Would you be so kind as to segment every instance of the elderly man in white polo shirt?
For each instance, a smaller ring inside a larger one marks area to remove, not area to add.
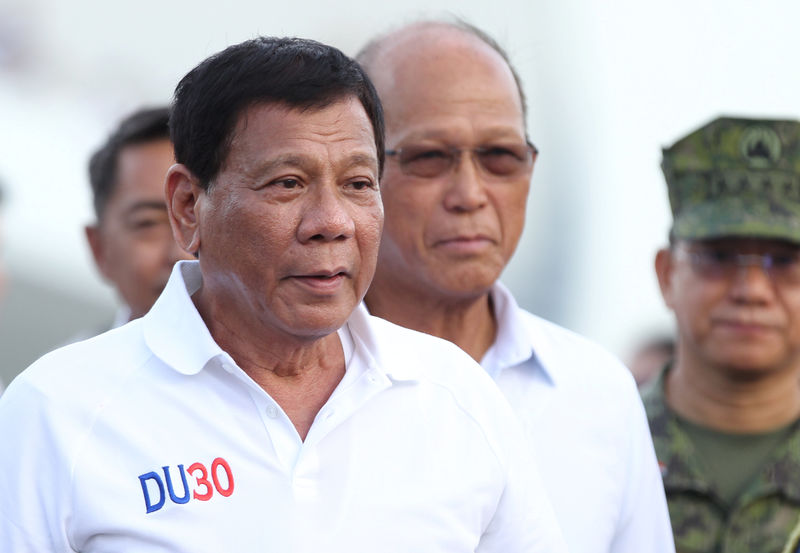
[[[383,162],[383,122],[377,94],[359,66],[334,48],[301,39],[258,38],[229,48],[193,68],[176,88],[171,123],[177,163],[166,175],[167,204],[177,242],[199,260],[179,262],[153,310],[137,321],[45,356],[16,379],[0,402],[0,551],[317,552],[565,552],[564,540],[524,451],[524,437],[503,397],[477,365],[451,344],[374,319],[358,306],[374,272],[383,217],[378,184]]]
[[[479,30],[464,24],[422,22],[402,28],[370,43],[358,57],[375,83],[386,113],[388,162],[381,188],[386,217],[377,271],[365,301],[371,313],[401,325],[448,339],[479,360],[510,401],[536,449],[539,465],[567,543],[573,553],[669,553],[674,551],[665,498],[644,411],[631,375],[619,361],[593,343],[521,309],[498,279],[514,251],[524,226],[526,201],[537,151],[527,138],[524,99],[520,82],[501,47]]]

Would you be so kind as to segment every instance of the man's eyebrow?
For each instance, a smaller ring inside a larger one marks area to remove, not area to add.
[[[304,156],[289,153],[280,155],[258,166],[258,171],[263,172],[268,172],[274,169],[285,165],[292,166],[300,166],[304,165]]]
[[[354,153],[346,159],[344,164],[346,167],[365,166],[369,166],[370,168],[377,169],[378,164],[378,160],[376,156],[365,153]]]
[[[135,202],[126,208],[124,212],[125,215],[130,215],[137,212],[147,210],[153,210],[166,211],[166,201],[148,200],[141,200],[136,202]]]

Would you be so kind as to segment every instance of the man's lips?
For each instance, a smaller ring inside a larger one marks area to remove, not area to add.
[[[781,326],[770,321],[765,321],[756,319],[738,318],[718,318],[712,320],[712,325],[723,330],[745,334],[751,334],[769,332],[777,330]]]
[[[459,235],[447,237],[434,242],[435,247],[444,249],[450,251],[461,253],[477,253],[495,244],[495,241],[487,236],[478,234],[479,235]]]
[[[328,270],[316,271],[305,273],[294,274],[288,277],[288,278],[304,285],[310,288],[321,291],[331,291],[337,289],[344,280],[349,277],[349,273],[343,269],[337,269],[333,270]]]

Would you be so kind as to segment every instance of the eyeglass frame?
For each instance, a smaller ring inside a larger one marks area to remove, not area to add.
[[[419,178],[427,178],[431,179],[440,177],[445,174],[449,174],[457,164],[455,160],[460,160],[463,152],[470,152],[474,159],[475,154],[485,153],[499,146],[479,146],[471,148],[466,148],[446,145],[437,147],[431,146],[431,150],[441,150],[449,153],[449,162],[446,169],[435,175],[427,176],[409,172],[404,169],[405,164],[401,162],[399,158],[402,154],[404,147],[388,149],[384,152],[386,156],[398,159],[401,170],[405,174]],[[526,164],[531,168],[539,153],[538,148],[529,140],[525,140],[524,144],[528,153]],[[475,165],[492,177],[505,177],[516,176],[518,173],[510,173],[505,175],[496,173],[489,170],[479,161]]]

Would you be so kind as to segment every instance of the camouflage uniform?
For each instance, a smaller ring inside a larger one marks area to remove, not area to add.
[[[698,463],[692,443],[677,421],[676,416],[665,403],[663,384],[665,371],[642,394],[665,487],[677,553],[780,553],[792,530],[800,518],[800,421],[794,423],[790,438],[773,452],[756,477],[727,512],[715,491],[713,482]]]
[[[676,240],[702,240],[730,237],[784,240],[800,244],[800,121],[721,117],[698,129],[663,151],[662,169],[666,178],[673,217],[672,238]],[[726,553],[780,553],[800,517],[800,420],[794,424],[789,438],[773,451],[757,476],[727,511],[710,477],[699,465],[692,443],[665,401],[662,375],[643,394],[656,452],[662,469],[677,553],[703,552]]]

